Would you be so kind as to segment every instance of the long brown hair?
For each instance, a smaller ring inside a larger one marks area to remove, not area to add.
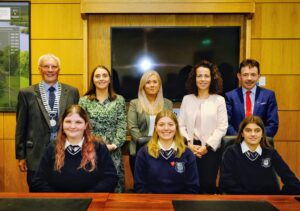
[[[185,144],[184,143],[184,139],[180,133],[178,121],[175,114],[172,111],[165,109],[163,110],[157,114],[155,121],[155,127],[156,127],[159,120],[164,117],[168,117],[174,121],[176,126],[176,132],[173,139],[177,148],[177,152],[176,157],[181,157],[181,155],[185,152],[186,148]],[[148,152],[152,157],[157,158],[158,158],[159,154],[159,149],[158,140],[159,138],[155,128],[153,135],[148,143]]]
[[[106,70],[109,76],[110,80],[110,82],[108,88],[108,99],[112,101],[116,99],[116,97],[117,97],[112,85],[113,81],[112,79],[111,72],[106,67],[102,65],[99,65],[93,69],[90,79],[90,83],[89,88],[85,94],[84,95],[84,96],[88,96],[89,101],[90,100],[92,100],[96,99],[96,87],[94,83],[94,75],[96,70],[98,69],[102,69]]]
[[[84,140],[82,147],[82,159],[80,164],[78,168],[79,169],[81,168],[89,172],[92,172],[96,167],[96,161],[97,159],[93,142],[97,140],[96,139],[92,134],[88,116],[86,112],[81,106],[77,105],[71,105],[71,106],[67,108],[63,114],[61,119],[57,137],[56,139],[55,154],[55,159],[54,170],[60,172],[61,168],[64,166],[65,152],[65,144],[67,137],[63,129],[63,123],[65,118],[70,114],[76,113],[77,114],[83,119],[87,125],[83,135],[85,139]],[[87,165],[88,167],[90,169],[87,169]]]
[[[244,129],[248,124],[253,123],[257,125],[261,128],[262,132],[262,137],[260,142],[260,146],[263,148],[270,148],[271,146],[269,142],[268,143],[265,131],[265,127],[264,124],[262,120],[259,116],[247,116],[240,124],[238,134],[236,141],[236,143],[241,143],[244,139],[242,135]]]
[[[222,93],[223,83],[221,76],[218,69],[217,65],[205,60],[203,60],[199,62],[201,63],[196,64],[190,72],[188,78],[186,82],[186,88],[189,94],[193,94],[197,96],[198,96],[198,88],[196,84],[196,77],[197,69],[200,67],[208,68],[210,72],[211,77],[211,81],[209,89],[209,94],[220,94]]]

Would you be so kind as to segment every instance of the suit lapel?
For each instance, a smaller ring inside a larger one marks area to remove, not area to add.
[[[261,89],[258,85],[256,89],[255,100],[253,114],[254,115],[255,115],[259,112],[258,111],[260,105],[260,103],[261,99],[260,101],[261,95]]]
[[[241,115],[243,120],[245,117],[245,112],[244,105],[244,101],[243,94],[241,86],[237,91],[238,97],[238,99],[240,106],[238,106],[240,110],[239,112]]]
[[[66,104],[68,96],[68,90],[62,83],[61,85],[61,93],[59,105],[59,118],[60,120],[62,113],[63,115],[63,110],[64,112],[66,108]]]
[[[39,89],[39,85],[37,84],[35,85],[34,86],[34,90],[37,102],[44,117],[46,122],[47,122],[47,124],[49,127],[50,129],[50,120],[49,115],[45,108],[41,98],[41,94]]]

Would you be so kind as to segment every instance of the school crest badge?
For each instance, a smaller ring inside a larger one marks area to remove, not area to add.
[[[175,165],[175,171],[179,173],[183,173],[185,170],[185,163],[183,162],[176,162]]]
[[[267,168],[269,168],[271,165],[271,159],[269,158],[266,158],[262,159],[262,164],[261,162],[262,167]]]

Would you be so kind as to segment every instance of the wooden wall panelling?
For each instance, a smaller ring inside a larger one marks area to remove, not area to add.
[[[300,0],[255,0],[256,3],[296,3],[300,2]]]
[[[251,51],[251,55],[259,60],[261,64],[261,69],[264,74],[300,74],[300,64],[299,60],[300,50],[300,38],[298,39],[254,39],[251,43],[252,47]]]
[[[300,160],[300,140],[296,142],[282,141],[277,141],[275,142],[275,146],[277,150],[284,160],[289,166],[292,171],[296,174],[299,179],[300,177],[300,164],[299,166]]]
[[[3,135],[4,131],[4,126],[3,117],[3,113],[0,113],[0,192],[4,191],[4,139],[3,141],[4,133]]]
[[[31,39],[75,39],[82,38],[82,22],[80,12],[80,4],[31,4]],[[66,53],[68,51],[66,48]]]
[[[113,26],[227,26],[242,26],[242,33],[241,37],[244,37],[244,31],[243,27],[244,15],[89,15],[88,18],[88,37],[89,41],[88,46],[88,59],[89,73],[96,65],[101,64],[108,66],[110,68],[111,64],[110,45],[110,28]]]
[[[3,139],[14,139],[15,137],[16,120],[16,118],[15,113],[4,113],[4,117],[3,120],[5,124],[4,126],[4,130]]]
[[[4,170],[5,168],[4,175],[4,191],[7,192],[28,192],[28,189],[26,181],[26,173],[23,173],[19,171],[18,164],[18,160],[16,160],[15,155],[15,140],[13,139],[5,139],[4,142]]]
[[[275,137],[275,140],[281,140],[293,142],[300,141],[299,125],[300,119],[300,109],[296,111],[279,111],[279,128],[278,132]]]
[[[4,113],[0,113],[0,140],[3,139],[4,135],[4,120],[3,122],[4,117]]]
[[[31,56],[32,65],[32,69],[31,69],[33,74],[39,74],[38,67],[37,69],[38,64],[38,60],[41,55],[48,53],[52,53],[59,57],[61,61],[61,69],[60,74],[82,74],[82,62],[83,64],[82,53],[83,49],[82,42],[84,41],[80,40],[32,40],[31,44],[31,48],[33,49]]]
[[[300,38],[300,4],[298,3],[256,3],[256,9],[253,20],[252,25],[252,37],[255,38]]]
[[[66,3],[72,4],[76,3],[78,4],[82,1],[80,0],[31,0],[31,3],[34,4],[45,4],[50,3],[52,4],[59,3],[59,4]]]
[[[79,91],[81,96],[84,94],[82,90],[83,90],[82,83],[82,75],[68,75],[60,74],[59,77],[59,81],[61,82],[75,87],[78,88]],[[32,84],[35,84],[40,82],[41,80],[41,76],[39,74],[36,74],[32,75]]]
[[[265,75],[266,77],[266,88],[268,88],[274,91],[275,91],[276,96],[279,110],[300,110],[300,94],[299,90],[299,86],[300,74],[298,75]],[[262,74],[264,75],[264,70],[262,70]]]
[[[105,14],[112,13],[253,13],[255,9],[255,5],[254,0],[242,0],[238,1],[228,0],[208,0],[204,1],[200,0],[187,0],[183,1],[177,0],[167,1],[159,0],[143,0],[137,1],[131,0],[127,1],[121,0],[100,0],[96,1],[92,0],[81,0],[81,13],[101,13]]]
[[[82,60],[83,60],[82,64],[83,82],[82,87],[83,85],[83,93],[85,93],[87,91],[88,87],[88,23],[86,19],[84,20],[83,21],[83,33],[82,50]]]
[[[129,155],[123,155],[122,158],[124,162],[124,167],[125,183],[125,192],[133,192],[134,184],[133,178],[130,167],[129,160]]]

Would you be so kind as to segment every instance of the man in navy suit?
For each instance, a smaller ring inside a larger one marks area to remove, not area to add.
[[[242,61],[240,65],[238,74],[237,74],[241,87],[228,92],[225,95],[228,116],[229,126],[227,131],[227,135],[236,135],[239,127],[240,122],[248,115],[256,115],[261,117],[265,125],[266,129],[266,135],[270,137],[274,137],[277,132],[278,128],[278,109],[275,94],[273,91],[257,86],[257,83],[260,77],[260,73],[259,62],[253,59],[247,59]],[[249,92],[247,95],[247,91]]]

